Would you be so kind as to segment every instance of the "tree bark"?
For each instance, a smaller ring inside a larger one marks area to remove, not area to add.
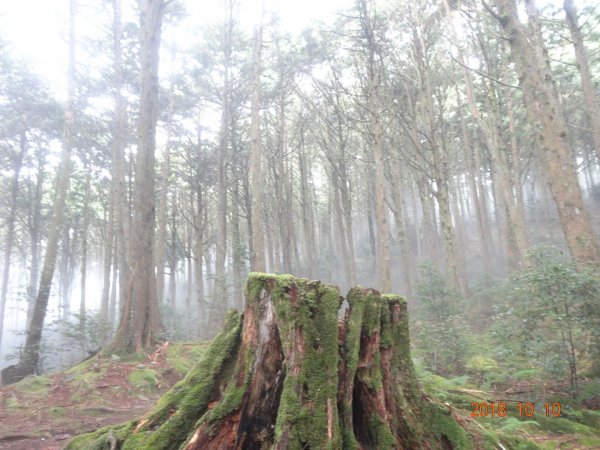
[[[84,192],[83,217],[83,224],[81,232],[81,261],[80,274],[81,278],[80,283],[80,294],[79,317],[80,331],[83,333],[85,329],[86,315],[86,300],[87,272],[88,250],[88,237],[90,217],[91,185],[91,177],[89,165],[89,155],[84,153],[84,169],[85,173]]]
[[[27,326],[28,326],[33,313],[39,280],[40,262],[40,243],[42,231],[42,202],[43,186],[45,175],[45,155],[44,150],[39,149],[36,154],[37,164],[37,171],[34,192],[29,197],[29,201],[31,209],[31,213],[28,219],[28,227],[29,231],[31,255],[30,276],[27,291]]]
[[[260,80],[261,64],[262,36],[262,25],[259,25],[255,31],[254,42],[252,56],[252,82],[250,148],[250,160],[251,202],[252,220],[251,225],[252,231],[251,270],[258,272],[266,272],[263,214],[263,191],[264,189],[262,177],[261,149],[260,116],[261,90]]]
[[[158,73],[161,26],[165,4],[163,0],[145,0],[140,3],[141,51],[141,89],[140,114],[138,128],[138,150],[136,158],[136,172],[133,196],[134,202],[134,218],[131,229],[130,242],[130,254],[132,265],[125,290],[119,327],[115,339],[109,346],[110,351],[134,352],[149,347],[162,327],[156,294],[156,279],[154,254],[155,196],[155,137],[158,109]]]
[[[581,29],[578,23],[578,15],[573,0],[564,0],[563,6],[575,54],[577,66],[580,74],[583,93],[583,100],[585,104],[585,112],[592,132],[592,136],[596,158],[600,160],[600,106],[597,99],[597,91],[594,85],[587,57]]]
[[[216,321],[223,320],[220,311],[226,309],[226,304],[228,300],[225,267],[227,252],[227,233],[228,229],[227,212],[228,199],[227,195],[229,150],[231,138],[230,133],[231,109],[231,61],[233,50],[233,29],[234,25],[233,14],[233,2],[229,0],[226,4],[226,11],[227,19],[223,26],[223,40],[222,44],[223,58],[223,75],[224,79],[221,94],[221,118],[219,134],[217,178],[217,203],[216,220],[217,226],[216,235],[215,278],[213,293],[213,305],[212,312]]]
[[[233,310],[228,314],[223,332],[216,337],[204,358],[142,418],[124,424],[77,437],[65,447],[70,450],[103,445],[109,435],[116,437],[120,448],[184,449],[188,450],[257,449],[464,449],[470,438],[457,423],[446,407],[432,403],[421,394],[410,355],[406,301],[392,294],[383,296],[373,289],[353,288],[347,296],[349,307],[342,319],[338,320],[338,310],[342,300],[336,287],[287,275],[278,276],[252,273],[246,285],[246,307],[242,316]]]
[[[158,214],[158,230],[156,254],[157,290],[157,298],[160,305],[163,302],[164,296],[166,244],[167,234],[168,199],[169,179],[171,170],[170,166],[171,152],[171,135],[172,121],[174,106],[174,89],[172,81],[169,94],[166,144],[164,150],[163,158],[161,166],[160,179],[160,188]]]
[[[125,299],[127,298],[130,272],[129,261],[129,247],[130,215],[128,189],[126,182],[126,164],[125,151],[127,127],[126,108],[126,100],[123,94],[124,76],[122,57],[122,44],[123,30],[121,14],[121,0],[113,0],[113,71],[115,79],[114,96],[114,110],[112,122],[113,139],[111,144],[112,148],[112,160],[113,170],[111,184],[114,196],[115,248],[114,260],[117,265],[112,269],[117,271],[119,288],[118,295],[122,310],[125,305]],[[111,299],[109,306],[109,318],[112,324],[115,319],[116,303]],[[113,279],[113,284],[117,281]]]

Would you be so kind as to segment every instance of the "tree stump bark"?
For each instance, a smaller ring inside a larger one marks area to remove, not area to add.
[[[347,295],[348,307],[342,317],[337,317],[343,300],[336,287],[287,275],[280,276],[252,273],[247,281],[246,292],[247,306],[242,316],[233,311],[228,314],[224,329],[214,340],[204,358],[143,417],[124,424],[76,437],[67,445],[66,449],[114,449],[114,441],[121,449],[184,449],[188,450],[253,449],[462,449],[473,448],[472,440],[447,409],[424,398],[419,389],[410,354],[406,301],[399,296],[381,295],[373,289],[353,288]]]

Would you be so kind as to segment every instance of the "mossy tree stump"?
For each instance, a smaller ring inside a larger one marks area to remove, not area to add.
[[[373,289],[353,288],[347,296],[348,306],[343,317],[338,319],[342,299],[336,287],[287,275],[280,276],[252,273],[247,281],[246,292],[247,305],[243,315],[230,311],[223,331],[215,338],[203,359],[142,418],[74,438],[68,445],[67,449],[214,449],[369,449],[472,448],[470,438],[446,409],[425,400],[420,392],[410,356],[406,302],[399,296],[381,295]]]

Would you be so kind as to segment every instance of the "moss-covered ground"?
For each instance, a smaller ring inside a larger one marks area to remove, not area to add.
[[[498,392],[482,390],[466,376],[449,379],[420,370],[418,376],[426,394],[439,401],[447,411],[459,415],[466,429],[475,431],[479,436],[475,443],[477,448],[488,450],[500,448],[498,443],[509,450],[600,449],[600,411],[584,409],[571,399],[566,402],[561,398],[553,398],[550,394],[545,401],[532,402],[534,408],[527,411],[531,417],[527,417],[525,408],[527,393],[521,393],[521,408],[517,398],[513,396],[504,396]],[[546,401],[551,404],[560,402],[562,406],[559,417],[553,416],[551,410],[547,416],[545,406]],[[497,406],[502,400],[506,405],[506,411],[499,413]],[[483,416],[481,407],[482,403],[487,405],[487,414]],[[491,403],[495,403],[495,414],[491,413]],[[480,404],[478,415],[474,404]],[[436,412],[438,420],[441,413]],[[458,448],[471,448],[466,446]]]
[[[45,448],[54,442],[55,448],[61,448],[70,436],[106,425],[117,424],[142,415],[155,404],[160,395],[175,383],[206,351],[207,343],[175,343],[170,345],[164,358],[156,364],[143,364],[143,358],[137,357],[130,361],[114,361],[109,358],[89,360],[64,372],[28,378],[14,385],[0,388],[0,448],[8,450]],[[583,409],[574,404],[563,408],[560,417],[546,417],[543,405],[529,418],[519,416],[517,408],[514,404],[508,407],[506,416],[471,417],[472,403],[495,400],[494,393],[481,390],[466,377],[448,379],[421,370],[416,374],[427,395],[438,403],[428,410],[431,426],[452,435],[452,442],[460,448],[498,449],[498,443],[511,450],[600,449],[600,411]],[[444,428],[452,425],[448,420],[451,413],[459,415],[465,428],[474,432],[478,437],[469,441],[460,429],[455,429],[453,434]],[[126,426],[121,432],[127,432]]]
[[[0,448],[4,450],[58,449],[63,447],[67,439],[74,435],[107,425],[120,423],[143,414],[155,404],[158,398],[186,374],[190,367],[201,358],[208,347],[207,343],[171,343],[164,354],[152,360],[145,353],[125,360],[107,355],[90,359],[65,371],[39,376],[31,376],[16,384],[0,388]]]

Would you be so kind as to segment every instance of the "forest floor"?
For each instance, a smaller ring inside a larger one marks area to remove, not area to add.
[[[141,416],[153,406],[159,397],[177,382],[206,351],[208,343],[176,343],[162,346],[149,355],[139,355],[136,360],[121,361],[117,356],[94,357],[66,371],[29,377],[16,384],[0,388],[0,450],[57,450],[62,448],[71,437],[109,425],[121,423]],[[463,426],[494,434],[509,450],[600,449],[600,412],[597,408],[600,403],[581,405],[568,405],[563,397],[560,401],[563,406],[560,417],[547,417],[539,403],[532,417],[520,417],[514,405],[509,407],[505,416],[472,417],[473,403],[487,403],[483,398],[507,398],[506,386],[498,392],[483,392],[469,382],[468,376],[447,379],[425,372],[419,376],[426,393],[440,400],[463,417]],[[594,388],[594,399],[600,399],[600,393]],[[534,398],[526,393],[519,392],[522,398]]]
[[[600,380],[582,380],[580,387],[586,400],[576,400],[568,395],[568,386],[564,383],[551,383],[547,381],[534,379],[526,381],[511,379],[497,385],[492,389],[483,390],[467,376],[463,376],[447,379],[422,370],[418,376],[427,394],[443,402],[462,417],[467,428],[479,429],[485,433],[493,433],[506,449],[514,450],[600,450]],[[500,402],[504,403],[504,410],[498,411]]]
[[[121,423],[142,415],[151,408],[160,396],[182,378],[192,365],[205,351],[207,344],[199,343],[178,343],[159,348],[151,355],[143,355],[132,361],[122,361],[117,357],[94,357],[66,371],[39,376],[31,376],[18,383],[0,388],[0,450],[60,450],[72,436],[97,429],[108,425]]]

